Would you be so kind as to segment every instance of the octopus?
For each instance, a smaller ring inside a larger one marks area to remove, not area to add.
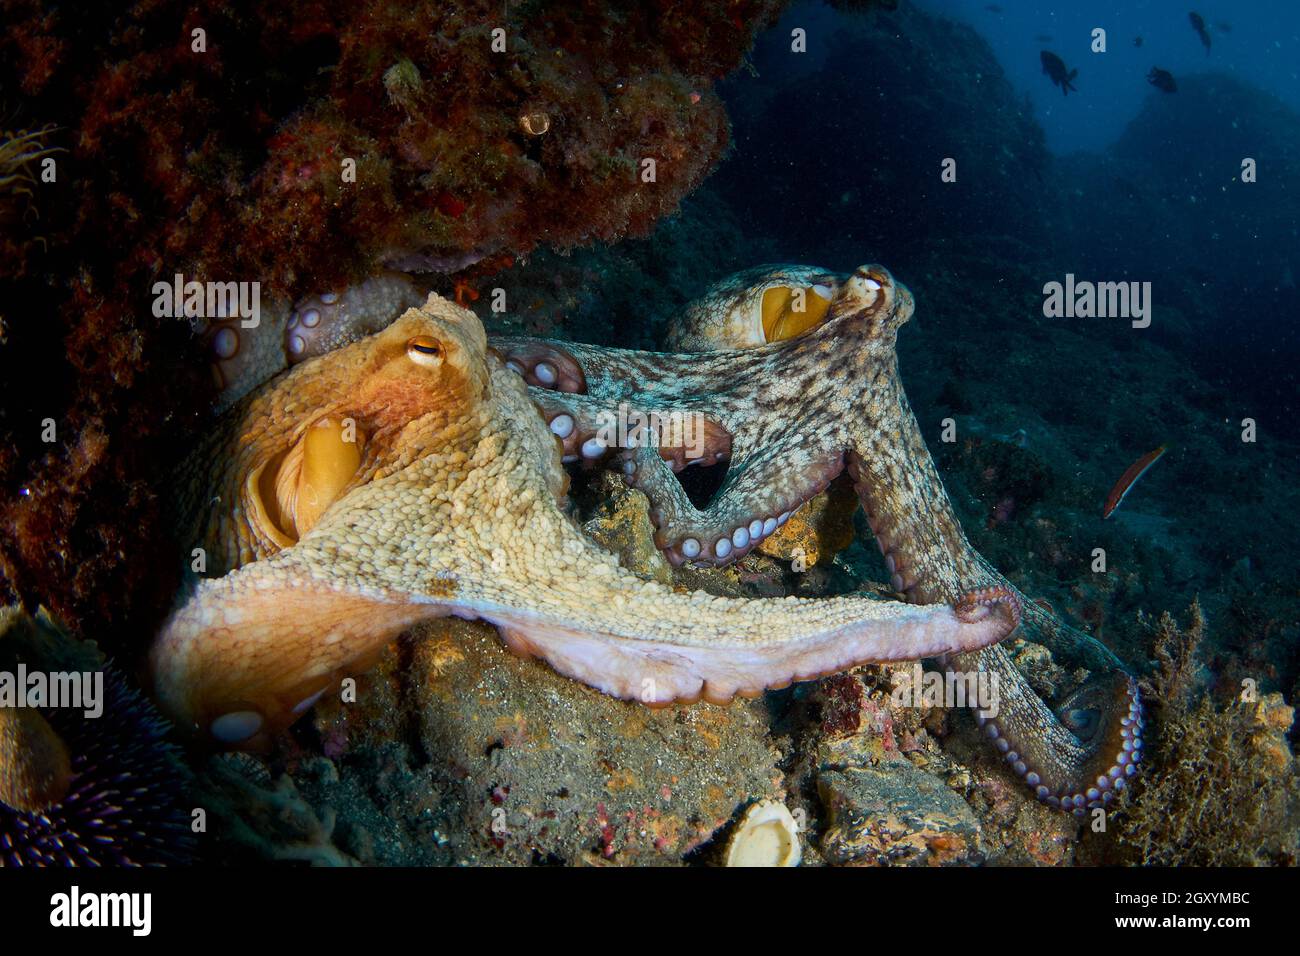
[[[844,471],[853,482],[894,591],[907,606],[970,608],[972,600],[997,602],[1019,619],[1018,635],[1086,666],[1090,678],[1052,710],[1034,691],[997,642],[940,655],[948,668],[965,673],[984,671],[997,678],[998,711],[975,709],[976,720],[1006,765],[1046,804],[1080,815],[1110,803],[1140,766],[1144,720],[1136,683],[1111,651],[1023,595],[971,547],[958,521],[903,389],[895,350],[898,331],[914,313],[913,297],[883,266],[863,266],[849,276],[814,267],[782,265],[749,270],[721,281],[673,322],[667,338],[671,353],[653,353],[545,339],[498,338],[491,345],[504,370],[522,380],[564,463],[581,468],[615,467],[649,499],[656,544],[673,565],[724,566],[739,560]],[[340,294],[308,297],[287,317],[278,356],[283,364],[309,360],[391,323],[395,305],[409,307],[422,293],[404,275],[387,273]],[[694,503],[682,484],[690,469],[721,466],[726,475],[706,503]],[[250,364],[237,377],[246,380],[266,372]],[[621,432],[609,423],[636,423]]]
[[[475,313],[433,295],[382,329],[308,359],[238,400],[195,450],[179,475],[178,519],[196,573],[149,653],[152,684],[160,705],[180,726],[227,745],[261,747],[343,679],[360,671],[394,638],[421,621],[450,614],[494,623],[509,647],[607,694],[656,706],[699,699],[721,702],[862,664],[977,650],[1007,637],[1020,622],[1021,600],[1004,587],[973,588],[954,601],[922,605],[858,594],[824,598],[727,599],[640,579],[584,535],[564,508],[568,479],[553,421],[542,416],[526,383],[489,343]],[[904,304],[859,281],[845,291],[842,304],[883,329]]]

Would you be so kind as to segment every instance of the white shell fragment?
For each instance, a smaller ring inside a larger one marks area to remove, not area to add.
[[[726,849],[725,865],[729,867],[797,867],[801,860],[802,852],[797,823],[784,803],[771,799],[758,802],[746,810],[737,825]]]

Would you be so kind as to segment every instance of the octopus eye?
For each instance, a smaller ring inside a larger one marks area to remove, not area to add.
[[[407,345],[407,355],[416,364],[428,367],[437,367],[443,362],[443,349],[440,343],[431,337],[419,336],[410,340]]]
[[[825,285],[815,285],[808,287],[793,287],[778,286],[767,289],[761,298],[761,319],[765,341],[770,343],[795,338],[820,324],[826,317],[833,294],[833,289]]]

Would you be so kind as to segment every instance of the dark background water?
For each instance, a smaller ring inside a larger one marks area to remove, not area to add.
[[[734,123],[734,150],[710,183],[735,211],[749,237],[782,259],[848,268],[867,260],[884,262],[919,292],[918,321],[943,322],[952,300],[926,295],[940,273],[973,290],[998,292],[990,334],[1004,321],[1073,323],[1105,351],[1154,342],[1222,392],[1224,419],[1254,418],[1274,436],[1300,441],[1296,364],[1300,363],[1300,79],[1300,3],[1198,4],[1213,41],[1208,56],[1188,17],[1190,7],[1180,2],[1065,4],[932,2],[864,12],[799,3],[759,40],[750,63],[723,88]],[[1068,274],[1092,281],[1151,282],[1152,328],[1136,331],[1123,319],[1044,319],[1042,286]],[[1056,51],[1077,74],[1077,91],[1065,97],[1041,70],[1039,53]],[[1165,403],[1179,400],[1139,380],[1120,384],[1132,402]],[[1162,93],[1145,80],[1152,65],[1173,72],[1179,91]],[[957,183],[942,183],[939,164],[948,156],[957,160]],[[1091,29],[1107,29],[1107,53],[1090,53]],[[1241,182],[1241,162],[1248,156],[1257,162],[1258,182]],[[791,29],[807,30],[808,52],[791,52]]]

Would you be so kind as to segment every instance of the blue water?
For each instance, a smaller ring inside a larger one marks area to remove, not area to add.
[[[1098,150],[1115,141],[1152,89],[1143,78],[1156,65],[1177,76],[1214,69],[1274,94],[1300,112],[1300,4],[1291,0],[1246,0],[1242,2],[1170,0],[1144,0],[1058,3],[1003,0],[997,13],[981,0],[920,0],[918,7],[971,25],[988,41],[1013,85],[1029,95],[1053,151]],[[1070,69],[1078,69],[1078,94],[1066,97],[1042,74],[1038,52],[1044,48],[1058,54]],[[1213,44],[1208,57],[1188,18],[1191,9],[1203,16]],[[1093,28],[1106,29],[1106,53],[1091,52]],[[1221,22],[1231,25],[1230,33],[1219,29]],[[1138,35],[1144,39],[1140,49],[1133,42]],[[1045,43],[1035,39],[1041,35],[1053,37]]]

